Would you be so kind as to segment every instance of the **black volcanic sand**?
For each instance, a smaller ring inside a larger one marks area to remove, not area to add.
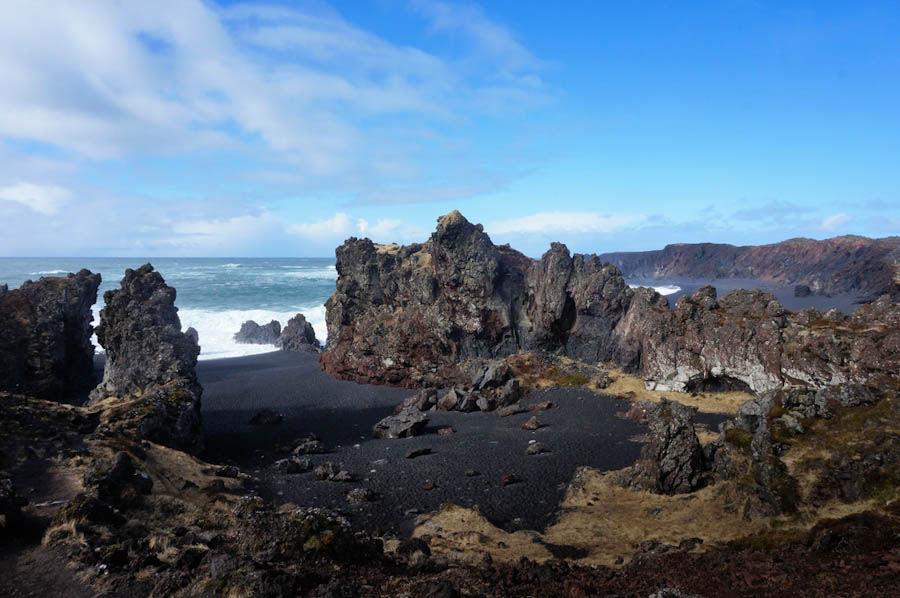
[[[445,501],[468,507],[477,505],[487,518],[506,529],[541,529],[550,522],[577,467],[584,464],[607,471],[631,465],[639,455],[641,445],[628,439],[645,431],[644,427],[615,415],[627,407],[625,402],[580,389],[558,388],[528,394],[522,404],[551,400],[559,407],[536,414],[542,427],[534,432],[520,429],[533,412],[502,418],[493,413],[428,412],[430,421],[424,434],[410,439],[378,440],[371,438],[372,425],[392,412],[395,405],[415,391],[337,381],[319,370],[316,356],[277,352],[262,355],[198,362],[197,370],[203,389],[203,415],[207,438],[206,458],[214,462],[231,463],[260,479],[254,488],[268,501],[327,507],[344,512],[358,528],[375,532],[409,534],[417,514],[437,510]],[[288,475],[275,472],[271,464],[287,455],[277,454],[275,448],[312,432],[318,435],[332,452],[309,456],[314,465],[328,460],[353,475],[353,482],[316,481],[312,472]],[[263,407],[284,414],[283,423],[265,426],[249,425],[250,418]],[[347,503],[345,493],[360,486],[377,492],[377,501],[357,506]],[[551,453],[534,456],[523,455],[531,440],[540,441]],[[714,427],[725,417],[698,413],[697,421]],[[404,458],[408,450],[430,448],[433,453],[412,459]],[[500,478],[511,473],[522,481],[501,487]],[[437,435],[437,429],[451,425],[456,432],[448,436]],[[467,469],[477,471],[478,475],[466,476]],[[425,490],[430,481],[435,488]]]
[[[767,281],[752,279],[705,279],[661,278],[659,279],[628,279],[629,284],[635,286],[661,286],[668,285],[681,287],[679,291],[666,296],[672,309],[680,296],[692,294],[701,287],[708,285],[715,287],[720,297],[733,290],[740,289],[759,289],[773,294],[782,306],[791,311],[799,311],[804,309],[813,308],[824,311],[834,308],[840,309],[845,315],[849,315],[865,298],[848,294],[842,294],[830,296],[812,295],[805,297],[794,297],[794,285],[789,286]]]

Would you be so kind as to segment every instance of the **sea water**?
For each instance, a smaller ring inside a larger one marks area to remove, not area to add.
[[[276,350],[273,346],[238,344],[232,338],[243,322],[251,319],[262,325],[276,319],[283,327],[296,313],[303,313],[314,328],[318,339],[324,343],[326,336],[324,302],[334,292],[336,276],[334,258],[0,258],[0,285],[7,284],[11,290],[26,281],[48,276],[61,276],[86,268],[101,275],[102,281],[94,310],[94,326],[99,322],[99,312],[103,305],[103,293],[107,290],[118,288],[126,268],[136,269],[149,261],[177,293],[176,303],[183,330],[193,326],[199,334],[201,349],[200,359],[212,359],[261,353]]]

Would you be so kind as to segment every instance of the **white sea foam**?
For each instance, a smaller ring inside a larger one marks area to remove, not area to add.
[[[237,268],[241,266],[241,264],[239,263],[228,263],[221,265],[221,267],[226,268]]]
[[[681,290],[681,287],[674,285],[662,285],[658,286],[649,286],[653,289],[659,294],[664,296],[673,294]],[[650,285],[645,285],[629,284],[629,287],[633,288],[637,288]]]
[[[42,271],[32,272],[29,274],[34,275],[45,275],[60,274],[64,274],[68,272],[67,270],[45,270],[47,271]]]
[[[326,337],[325,314],[324,305],[300,306],[297,310],[288,312],[264,310],[232,310],[216,311],[200,309],[178,309],[183,331],[192,326],[197,330],[201,347],[200,360],[234,357],[272,352],[278,350],[274,346],[268,345],[238,344],[232,338],[246,320],[253,320],[262,325],[266,324],[272,320],[277,320],[284,327],[289,319],[302,312],[314,329],[319,340],[324,343]],[[95,305],[93,309],[95,327],[99,321],[99,311],[101,306]],[[99,354],[103,352],[95,335],[92,339]]]

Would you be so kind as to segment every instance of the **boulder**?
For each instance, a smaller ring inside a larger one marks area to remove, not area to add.
[[[263,326],[258,324],[252,320],[248,320],[242,324],[241,328],[233,337],[236,342],[242,344],[277,345],[282,332],[280,322],[273,320]]]
[[[396,415],[386,417],[378,422],[373,428],[373,435],[376,438],[387,439],[394,439],[414,436],[419,434],[423,431],[429,420],[425,414],[415,409],[407,409]]]
[[[315,335],[315,332],[312,326],[305,318],[304,314],[298,314],[290,319],[282,332],[277,344],[285,351],[298,352],[317,352],[320,348],[320,344]]]
[[[137,473],[129,454],[122,452],[118,452],[110,459],[95,459],[88,466],[83,476],[83,483],[86,488],[94,490],[99,500],[119,508],[126,508],[136,503],[142,495],[150,495],[153,485],[152,480],[145,474]]]
[[[175,302],[176,292],[149,263],[136,270],[127,269],[119,289],[107,291],[104,295],[106,305],[101,313],[97,336],[107,355],[102,383],[91,392],[91,401],[95,403],[114,396],[116,401],[136,400],[137,404],[114,415],[119,425],[130,428],[137,438],[150,440],[182,450],[198,451],[203,445],[200,405],[202,389],[197,381],[195,366],[200,349],[195,332],[182,332]]]
[[[648,417],[648,434],[649,440],[642,449],[640,459],[631,470],[627,484],[636,488],[649,490],[664,494],[687,493],[700,487],[704,464],[703,452],[692,422],[696,409],[664,399],[649,410]]]
[[[101,276],[86,270],[63,277],[42,278],[36,282],[27,281],[18,289],[0,291],[0,389],[59,401],[70,393],[89,390],[95,383],[93,367],[94,347],[90,339],[93,333],[91,307],[96,301]]]

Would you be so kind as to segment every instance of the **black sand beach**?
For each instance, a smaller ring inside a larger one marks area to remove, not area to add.
[[[612,470],[632,464],[639,454],[641,445],[629,439],[643,432],[642,426],[616,416],[626,403],[583,390],[560,388],[530,393],[523,404],[552,400],[559,407],[536,414],[542,427],[534,432],[520,428],[533,412],[502,418],[493,413],[430,412],[426,434],[409,439],[377,440],[371,437],[371,427],[414,391],[337,381],[319,370],[316,356],[275,352],[256,356],[198,362],[197,370],[204,389],[203,415],[207,438],[206,458],[215,462],[231,463],[260,479],[255,489],[267,500],[328,507],[343,511],[362,529],[393,533],[409,532],[417,514],[438,509],[445,502],[478,507],[490,520],[508,529],[540,529],[550,521],[576,468],[583,465]],[[288,475],[275,472],[271,465],[282,456],[275,448],[310,433],[316,433],[332,451],[327,454],[310,456],[314,465],[328,460],[353,475],[353,482],[316,481],[312,473]],[[346,501],[346,492],[360,486],[377,492],[378,500],[355,507]],[[266,407],[284,415],[283,423],[259,427],[248,423],[255,413]],[[541,442],[551,452],[531,457],[523,454],[532,440]],[[408,450],[430,448],[433,453],[412,459],[404,458]],[[698,422],[715,426],[723,417],[699,414]],[[500,478],[511,473],[522,481],[501,487]],[[456,433],[442,437],[436,431],[451,425]],[[466,470],[478,471],[478,475],[466,476]],[[434,489],[424,489],[432,481]]]

